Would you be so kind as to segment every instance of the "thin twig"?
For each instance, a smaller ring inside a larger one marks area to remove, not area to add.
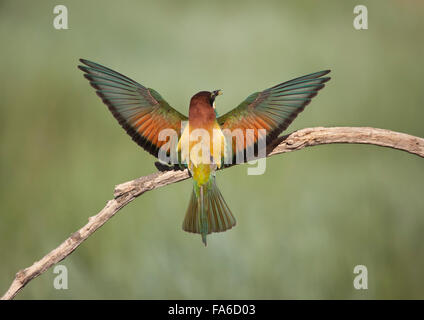
[[[185,171],[178,171],[158,172],[115,186],[114,199],[107,202],[106,206],[96,215],[89,218],[87,224],[73,234],[60,245],[31,266],[19,271],[8,290],[1,299],[13,299],[20,290],[30,281],[44,272],[52,266],[67,257],[84,241],[118,212],[122,208],[139,196],[148,191],[187,179],[189,175],[186,169]],[[300,150],[306,147],[324,144],[342,143],[369,144],[392,148],[412,153],[424,158],[424,139],[406,134],[382,129],[363,127],[335,127],[331,128],[318,127],[299,130],[285,136],[277,138],[275,142],[270,145],[267,151],[267,157],[282,153]]]

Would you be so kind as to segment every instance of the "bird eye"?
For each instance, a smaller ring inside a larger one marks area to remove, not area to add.
[[[215,109],[215,100],[217,96],[222,94],[222,90],[216,90],[212,92],[211,93],[210,99],[210,103]]]

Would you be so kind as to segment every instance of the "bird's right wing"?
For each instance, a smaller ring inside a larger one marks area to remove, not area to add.
[[[273,141],[278,135],[284,131],[311,100],[325,85],[325,82],[329,81],[331,77],[325,77],[331,70],[325,70],[300,77],[280,84],[260,92],[253,93],[242,102],[234,109],[220,117],[217,120],[222,129],[227,129],[233,132],[237,132],[232,139],[232,146],[233,156],[235,157],[237,153],[245,152],[248,147],[257,144],[259,137],[259,129],[266,129],[266,145]],[[248,135],[245,133],[249,129],[253,129],[253,139],[247,139]],[[237,134],[243,142],[237,144]]]

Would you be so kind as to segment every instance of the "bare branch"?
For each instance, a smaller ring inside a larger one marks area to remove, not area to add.
[[[116,186],[113,200],[108,201],[106,205],[97,215],[90,217],[88,223],[72,235],[56,248],[29,267],[19,271],[8,290],[1,299],[13,299],[20,290],[30,281],[44,272],[52,266],[67,257],[85,240],[118,212],[122,208],[139,196],[148,191],[187,179],[189,175],[186,169],[185,171],[179,171],[157,172]],[[300,150],[306,147],[324,144],[343,143],[370,144],[402,150],[424,158],[424,139],[406,134],[382,129],[363,127],[335,127],[331,128],[317,127],[300,130],[276,139],[267,150],[267,157],[282,153]]]
[[[415,136],[383,129],[368,127],[333,127],[331,128],[319,127],[303,129],[278,138],[273,142],[268,150],[267,156],[279,154],[302,149],[306,147],[327,144],[339,143],[362,144],[369,144],[401,150],[424,157],[424,139]]]

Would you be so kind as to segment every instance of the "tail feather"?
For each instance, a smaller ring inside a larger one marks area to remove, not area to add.
[[[194,187],[183,224],[183,230],[188,232],[201,234],[203,243],[207,245],[206,238],[207,234],[214,232],[222,232],[232,228],[237,223],[233,215],[217,186],[214,177],[211,177],[210,181],[206,184],[200,187],[198,193],[196,193],[196,186]]]

